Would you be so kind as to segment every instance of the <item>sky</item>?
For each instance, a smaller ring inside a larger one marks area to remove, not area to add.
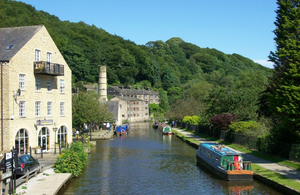
[[[82,21],[89,25],[93,25],[104,30],[113,35],[117,35],[123,38],[134,42],[139,45],[143,45],[150,41],[155,41],[159,40],[166,41],[174,37],[180,37],[183,41],[194,44],[202,48],[214,48],[226,54],[231,54],[236,53],[248,58],[269,68],[273,68],[273,64],[267,60],[271,50],[275,51],[274,35],[276,15],[275,11],[277,8],[276,0],[53,0],[49,1],[35,0],[20,0],[20,1],[33,6],[38,11],[42,10],[56,16],[63,21],[78,22]]]

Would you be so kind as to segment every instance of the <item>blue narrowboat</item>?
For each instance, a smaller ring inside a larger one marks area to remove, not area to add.
[[[241,154],[223,146],[223,145],[216,143],[200,143],[198,150],[196,151],[197,165],[202,166],[214,173],[221,178],[225,180],[232,181],[246,181],[253,180],[253,172],[251,169],[251,161],[243,161],[243,157]]]
[[[117,126],[116,130],[116,134],[122,136],[123,135],[127,135],[127,131],[125,127],[121,126]]]

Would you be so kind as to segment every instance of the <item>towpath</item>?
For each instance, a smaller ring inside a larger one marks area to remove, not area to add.
[[[278,173],[292,180],[296,181],[300,183],[300,171],[297,170],[293,168],[289,167],[276,163],[257,157],[253,155],[244,153],[239,151],[236,151],[244,155],[244,160],[248,161],[252,161],[254,163],[264,168]],[[171,128],[173,129],[184,135],[188,138],[192,138],[195,140],[202,142],[213,142],[203,138],[202,138],[187,131],[182,130],[177,128]],[[230,148],[233,150],[235,149]]]

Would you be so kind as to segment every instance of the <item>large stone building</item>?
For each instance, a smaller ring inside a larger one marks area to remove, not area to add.
[[[34,148],[41,145],[42,150],[47,151],[53,150],[56,142],[64,146],[72,141],[72,108],[71,79],[71,71],[57,47],[48,32],[44,26],[26,26],[24,27],[0,28],[0,54],[1,76],[1,141],[1,154],[8,151],[14,146],[20,154],[28,152],[30,146]]]
[[[116,122],[115,120],[116,125],[121,125],[123,121],[127,120],[130,122],[136,122],[140,121],[149,120],[150,119],[149,112],[149,105],[148,101],[133,97],[123,97],[117,96],[112,99],[108,102],[109,104],[109,109],[113,114],[115,118]]]
[[[110,86],[107,90],[107,95],[110,95],[114,97],[130,97],[142,99],[146,101],[149,101],[149,103],[154,103],[159,104],[159,93],[154,91],[151,91],[149,87],[146,90],[137,88],[133,89],[129,88],[131,87],[125,88],[122,85],[121,87],[117,86]]]

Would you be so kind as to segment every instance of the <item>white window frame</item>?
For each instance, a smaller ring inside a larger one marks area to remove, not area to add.
[[[36,49],[35,50],[35,61],[40,61],[40,50]]]
[[[51,62],[51,53],[49,52],[47,52],[47,62]]]
[[[25,90],[25,74],[19,74],[19,86],[20,90]]]
[[[60,102],[60,116],[65,116],[64,109],[65,102]]]
[[[50,101],[48,102],[47,103],[47,116],[52,116],[52,102]]]
[[[25,117],[25,101],[20,101],[19,104],[19,116],[21,117]]]
[[[52,82],[51,78],[47,78],[47,91],[50,92],[51,92],[52,88]]]
[[[36,101],[35,104],[35,115],[36,117],[40,117],[40,110],[41,106],[39,105],[41,105],[41,101]]]
[[[64,79],[60,79],[60,93],[64,93],[65,84]]]
[[[36,91],[40,91],[41,87],[40,82],[40,77],[36,77],[35,80],[36,88],[35,89]]]

